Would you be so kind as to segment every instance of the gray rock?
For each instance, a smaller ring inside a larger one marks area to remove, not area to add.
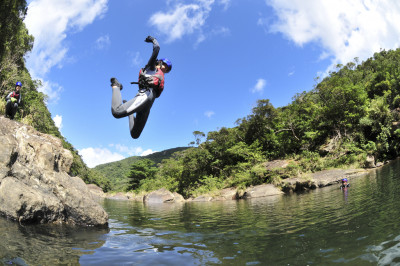
[[[230,200],[235,200],[239,198],[238,193],[236,189],[237,188],[226,188],[219,191],[219,195],[213,197],[212,200],[213,201]]]
[[[370,155],[369,156],[368,155],[366,159],[365,166],[367,168],[376,168],[375,161],[375,160],[374,156]]]
[[[272,184],[263,184],[261,185],[255,186],[247,188],[244,193],[243,198],[247,199],[250,198],[266,197],[267,196],[278,195],[283,194],[283,192]]]
[[[119,192],[115,194],[107,197],[107,199],[116,200],[128,200],[129,198],[127,194],[125,193]]]
[[[282,181],[281,186],[285,192],[294,191],[300,191],[310,189],[320,188],[332,185],[339,183],[341,179],[345,177],[348,178],[359,176],[368,173],[368,171],[361,169],[333,169],[329,170],[325,170],[310,174],[308,176],[300,178],[289,178]]]
[[[175,197],[173,193],[164,188],[161,188],[148,194],[144,196],[143,201],[147,203],[159,203],[174,202]]]
[[[91,193],[93,197],[97,199],[98,200],[103,199],[107,196],[106,195],[100,187],[94,184],[87,184],[87,187]]]
[[[272,161],[271,161],[264,163],[265,168],[268,170],[273,170],[282,169],[286,168],[289,164],[289,161],[285,160],[274,160]]]
[[[176,192],[173,192],[174,198],[174,202],[185,202],[185,200],[183,196]]]
[[[212,200],[213,198],[213,197],[206,195],[203,195],[199,196],[193,199],[192,201],[195,202],[207,202]]]
[[[84,225],[107,225],[108,215],[104,210],[93,198],[85,183],[78,177],[72,177],[68,175],[73,159],[71,152],[63,148],[61,140],[52,136],[40,133],[31,127],[24,124],[0,117],[0,164],[0,213],[21,223],[64,223]]]

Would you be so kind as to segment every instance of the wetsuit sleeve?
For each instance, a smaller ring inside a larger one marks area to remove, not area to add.
[[[160,47],[157,40],[154,37],[153,42],[153,51],[151,56],[145,68],[149,68],[151,70],[155,70],[156,68],[157,59],[160,48]]]
[[[18,105],[20,105],[22,98],[22,96],[21,91],[19,94]]]
[[[9,101],[11,97],[12,92],[10,92],[6,97],[6,101]]]

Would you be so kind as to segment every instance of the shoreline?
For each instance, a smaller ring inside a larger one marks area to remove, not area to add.
[[[265,197],[277,195],[281,195],[321,188],[337,184],[340,184],[341,179],[345,177],[349,179],[349,183],[351,183],[351,179],[367,175],[371,172],[381,168],[383,165],[374,168],[360,169],[334,169],[324,170],[309,174],[305,174],[301,177],[297,177],[282,179],[279,184],[263,184],[246,188],[243,192],[234,187],[228,188],[184,200],[183,196],[175,192],[174,193],[162,188],[158,190],[137,195],[131,192],[103,193],[101,188],[91,184],[87,186],[94,196],[100,199],[121,200],[126,200],[150,203],[202,202],[247,199]]]

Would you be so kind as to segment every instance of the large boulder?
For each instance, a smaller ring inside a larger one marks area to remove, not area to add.
[[[244,193],[243,198],[247,199],[252,198],[256,198],[270,196],[283,194],[283,192],[272,184],[261,184],[263,185],[254,186],[247,188]]]
[[[368,168],[376,168],[375,161],[375,157],[372,155],[368,155],[365,162],[365,167]]]
[[[164,188],[162,188],[155,191],[153,191],[143,197],[143,201],[146,203],[160,203],[177,202],[181,202],[183,201],[183,197],[177,193],[173,193],[168,190]]]
[[[106,198],[106,194],[103,192],[102,188],[94,184],[87,184],[87,188],[88,188],[92,195],[96,200],[100,200]]]
[[[239,198],[239,196],[236,188],[226,188],[219,191],[219,194],[212,199],[213,201],[226,200],[235,200]]]
[[[63,148],[61,140],[55,137],[38,132],[33,128],[24,124],[0,117],[0,214],[23,223],[49,223],[53,222],[86,225],[107,225],[108,215],[100,205],[95,200],[84,182],[78,177],[73,177],[68,174],[73,161],[71,152]]]
[[[280,185],[284,191],[288,192],[293,191],[302,191],[304,190],[320,188],[336,184],[339,184],[342,178],[348,178],[360,176],[369,172],[362,169],[328,169],[330,170],[325,170],[310,174],[303,177],[295,178],[290,178],[282,180]]]

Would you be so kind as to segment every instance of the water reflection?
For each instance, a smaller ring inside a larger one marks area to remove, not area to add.
[[[395,161],[390,165],[374,172],[367,176],[349,180],[352,186],[345,190],[340,190],[338,185],[297,194],[285,195],[238,201],[204,202],[193,202],[178,204],[156,204],[146,205],[139,202],[106,200],[103,204],[110,217],[110,231],[100,231],[93,228],[82,229],[54,226],[37,226],[25,227],[0,219],[0,236],[3,240],[0,245],[0,261],[23,265],[51,264],[112,265],[286,265],[335,265],[339,264],[358,265],[387,265],[400,263],[400,207],[400,161]]]
[[[107,229],[103,229],[88,227],[87,228],[57,225],[42,225],[22,226],[13,221],[2,218],[0,220],[0,261],[5,265],[56,265],[60,264],[73,265],[79,265],[79,259],[82,254],[90,254],[100,247],[104,244],[104,240],[101,240],[102,236],[110,231]]]
[[[351,187],[346,190],[340,190],[338,185],[299,194],[285,195],[241,201],[209,202],[194,202],[183,204],[172,204],[144,205],[140,203],[131,203],[111,201],[104,203],[106,207],[117,211],[109,216],[124,224],[114,226],[118,228],[129,227],[131,231],[120,234],[133,234],[139,237],[138,241],[146,243],[143,248],[131,247],[131,251],[143,253],[145,257],[154,258],[155,254],[164,258],[174,257],[176,259],[188,253],[195,264],[201,256],[208,264],[220,263],[225,264],[303,264],[350,263],[373,264],[378,261],[370,258],[378,255],[366,253],[366,249],[373,242],[384,242],[390,234],[400,233],[397,223],[400,213],[397,207],[400,202],[398,195],[400,187],[396,169],[400,169],[399,162],[395,163],[364,177],[351,180]]]

